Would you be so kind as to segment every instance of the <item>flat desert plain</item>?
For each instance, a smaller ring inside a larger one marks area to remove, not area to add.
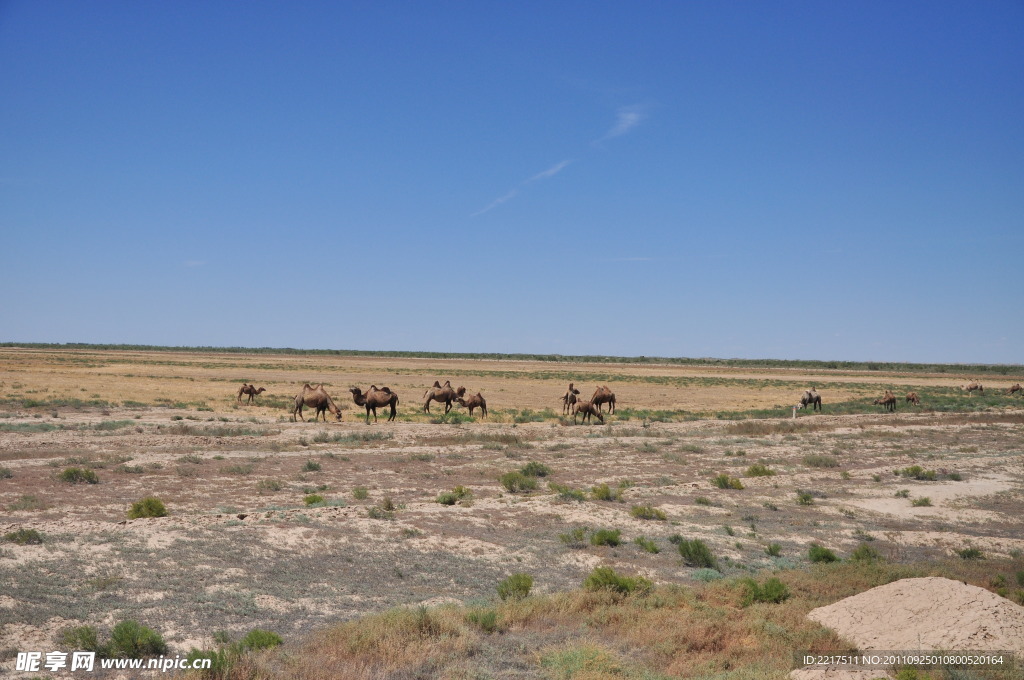
[[[677,585],[808,565],[808,546],[817,542],[844,557],[865,542],[889,560],[909,563],[949,557],[972,547],[991,559],[1014,560],[1024,569],[1024,412],[1020,395],[1004,395],[1006,387],[1023,379],[1010,373],[986,380],[986,394],[963,394],[964,374],[489,360],[13,348],[0,348],[0,537],[24,528],[40,532],[42,544],[0,543],[0,664],[7,669],[15,651],[60,649],[60,631],[86,623],[103,630],[132,618],[160,631],[175,651],[213,647],[215,633],[267,628],[292,641],[328,624],[404,605],[494,601],[496,584],[517,571],[533,575],[535,594],[573,590],[596,565]],[[587,398],[599,383],[616,392],[618,413],[586,426],[561,416],[561,397],[572,380]],[[485,395],[490,417],[443,416],[443,403],[422,412],[423,394],[435,379]],[[291,422],[291,402],[304,383],[323,383],[343,412],[343,422]],[[387,385],[400,395],[398,420],[367,425],[347,388]],[[686,566],[672,542],[680,538],[706,541],[720,564],[717,572]],[[166,517],[127,519],[128,507],[147,495],[164,501]],[[499,479],[532,463],[536,489],[511,491]],[[814,385],[823,396],[823,412],[791,411],[804,389]],[[888,388],[901,396],[895,414],[869,403]],[[69,468],[92,470],[99,483],[68,483],[60,475]],[[267,388],[251,406],[236,400],[243,381]],[[599,529],[620,531],[620,545],[592,545],[589,538]],[[909,389],[923,394],[920,408],[903,403]],[[458,487],[464,490],[449,506],[437,500]],[[738,487],[719,489],[718,476]]]

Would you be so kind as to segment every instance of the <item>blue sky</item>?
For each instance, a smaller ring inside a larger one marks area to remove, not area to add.
[[[1020,2],[442,2],[0,2],[0,340],[716,357],[1020,363],[1024,356],[1024,8]]]

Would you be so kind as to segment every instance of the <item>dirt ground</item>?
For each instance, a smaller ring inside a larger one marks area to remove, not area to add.
[[[973,547],[993,556],[1019,556],[1024,546],[1024,410],[1007,408],[970,414],[915,412],[830,416],[827,403],[899,385],[956,386],[966,381],[957,376],[736,370],[718,368],[328,357],[2,349],[0,358],[0,476],[0,537],[22,528],[40,532],[42,545],[0,542],[0,670],[13,666],[12,651],[59,649],[60,630],[87,623],[104,630],[130,617],[160,631],[176,651],[212,645],[215,632],[269,628],[291,639],[323,625],[398,605],[493,600],[497,582],[514,572],[532,573],[537,593],[576,588],[592,567],[604,564],[666,584],[718,577],[684,565],[669,537],[701,538],[710,545],[725,575],[805,564],[809,544],[817,541],[844,556],[864,541],[892,559],[914,561]],[[802,386],[830,384],[825,413],[760,420],[661,422],[610,416],[605,425],[571,426],[556,418],[516,424],[511,409],[558,410],[568,381],[589,389],[606,382],[616,391],[620,408],[729,411],[794,404]],[[411,418],[425,389],[437,378],[485,392],[493,421],[434,425],[425,418],[366,426],[346,390],[349,385],[388,384],[403,397],[399,412]],[[342,423],[289,422],[286,404],[304,382],[324,382],[344,407]],[[534,460],[549,468],[535,491],[511,493],[498,480]],[[157,496],[167,505],[168,517],[127,520],[128,506],[145,496]],[[623,542],[618,547],[577,544],[571,532],[620,529]],[[269,387],[257,406],[237,405],[236,394],[242,380]],[[58,477],[68,467],[93,469],[99,483],[68,484]],[[452,506],[435,500],[459,485],[472,494]],[[720,473],[741,481],[742,489],[720,489],[711,482]],[[604,482],[620,500],[593,500],[592,488]],[[666,519],[640,519],[631,510],[649,505]],[[657,554],[633,542],[640,536],[653,541]],[[751,476],[757,462],[775,474]],[[324,500],[307,506],[311,493]]]

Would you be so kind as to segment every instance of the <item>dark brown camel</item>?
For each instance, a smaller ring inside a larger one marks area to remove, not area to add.
[[[906,403],[912,404],[916,406],[920,406],[920,399],[919,395],[915,392],[910,392],[905,396]]]
[[[425,401],[423,407],[424,413],[430,413],[429,406],[431,401],[445,402],[445,415],[451,410],[453,401],[465,391],[463,387],[459,389],[463,391],[460,393],[451,387],[450,382],[447,379],[443,386],[436,380],[433,387],[427,390],[424,395]]]
[[[1006,395],[1012,395],[1017,392],[1021,392],[1024,393],[1024,389],[1020,383],[1016,383],[1016,384],[1007,389]]]
[[[389,387],[385,386],[381,388],[372,385],[364,395],[358,387],[350,388],[355,404],[366,408],[366,421],[369,425],[369,417],[372,410],[374,422],[377,422],[377,408],[390,407],[390,414],[387,421],[394,421],[396,417],[396,408],[399,401],[397,393],[392,392]]]
[[[296,421],[296,415],[304,421],[302,414],[303,407],[306,406],[317,409],[314,420],[318,420],[322,413],[326,424],[326,410],[335,415],[337,422],[342,420],[341,412],[323,388],[321,384],[314,388],[305,383],[302,391],[295,398],[292,414],[292,421]]]
[[[890,390],[886,390],[885,395],[880,398],[875,400],[872,404],[879,405],[883,405],[884,409],[891,412],[895,411],[897,398]]]
[[[254,402],[254,398],[266,390],[266,388],[261,387],[257,389],[254,385],[243,383],[243,386],[239,389],[238,396],[238,403],[241,403],[243,393],[244,394],[248,395],[247,405]]]
[[[574,388],[574,383],[569,383],[567,392],[562,396],[563,406],[563,415],[567,415],[571,412],[572,406],[576,403],[577,399],[576,395],[580,394],[579,390]]]
[[[600,412],[603,404],[608,403],[609,405],[609,414],[615,414],[616,399],[615,394],[610,389],[605,386],[601,386],[596,389],[590,401]]]
[[[588,422],[592,416],[598,417],[599,421],[603,424],[603,417],[601,412],[597,406],[591,401],[577,401],[574,405],[573,410],[574,424],[577,424],[577,414],[583,413],[582,422]]]
[[[470,416],[473,416],[474,409],[479,407],[481,410],[483,418],[487,418],[487,405],[485,399],[479,391],[476,395],[462,396],[457,396],[456,401],[462,406],[468,408]]]
[[[812,387],[810,390],[806,390],[800,400],[800,408],[803,409],[810,405],[812,406],[812,410],[820,411],[822,407],[821,404],[821,396],[816,392],[816,388]]]

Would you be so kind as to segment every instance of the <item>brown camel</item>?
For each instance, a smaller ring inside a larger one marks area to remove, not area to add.
[[[595,391],[590,402],[597,407],[599,411],[604,403],[609,403],[609,414],[615,414],[616,396],[611,390],[605,386],[600,386]]]
[[[810,390],[806,390],[800,400],[800,408],[803,409],[810,405],[812,406],[812,410],[821,410],[821,396],[816,392],[816,388],[812,387]]]
[[[389,406],[391,411],[387,421],[394,421],[396,417],[396,407],[399,402],[397,393],[392,392],[389,387],[385,386],[381,388],[372,385],[364,395],[358,387],[350,388],[355,404],[366,408],[366,421],[368,425],[371,411],[373,412],[374,422],[377,422],[377,408]]]
[[[460,387],[461,393],[450,386],[450,381],[446,380],[443,386],[435,380],[433,387],[427,390],[424,395],[425,401],[423,407],[424,413],[430,413],[429,406],[431,401],[445,402],[445,415],[451,410],[453,400],[465,393],[465,388]]]
[[[302,391],[295,397],[294,406],[292,410],[292,421],[296,421],[296,415],[304,421],[302,414],[303,407],[308,406],[316,409],[316,414],[314,420],[318,420],[322,413],[326,424],[326,410],[335,415],[337,421],[342,421],[342,414],[331,398],[326,392],[321,384],[314,388],[305,383]]]
[[[254,398],[266,390],[266,388],[261,387],[257,389],[254,385],[243,383],[243,386],[239,389],[238,396],[238,403],[241,403],[243,393],[244,394],[248,395],[247,405],[253,403]]]
[[[479,391],[476,395],[462,396],[457,396],[456,401],[462,406],[468,408],[470,416],[473,416],[473,412],[475,408],[480,407],[483,419],[487,417],[487,405],[485,399]]]
[[[909,392],[906,396],[906,403],[912,404],[916,406],[920,406],[920,399],[919,395],[915,392]]]
[[[599,421],[603,424],[603,417],[601,412],[597,406],[591,401],[577,401],[573,407],[574,424],[577,424],[577,414],[582,414],[582,422],[588,422],[592,416],[598,417]]]
[[[890,391],[886,389],[885,395],[872,403],[878,405],[883,405],[884,409],[891,412],[894,412],[896,407],[896,396]]]
[[[574,388],[574,383],[569,383],[568,389],[561,399],[563,402],[563,415],[568,415],[571,411],[572,406],[576,403],[577,399],[576,395],[580,394],[579,390]]]
[[[1017,392],[1021,392],[1024,393],[1024,389],[1019,382],[1007,389],[1006,395],[1012,395]]]
[[[984,394],[984,390],[983,385],[972,379],[963,389],[969,393],[977,391],[981,394]]]

